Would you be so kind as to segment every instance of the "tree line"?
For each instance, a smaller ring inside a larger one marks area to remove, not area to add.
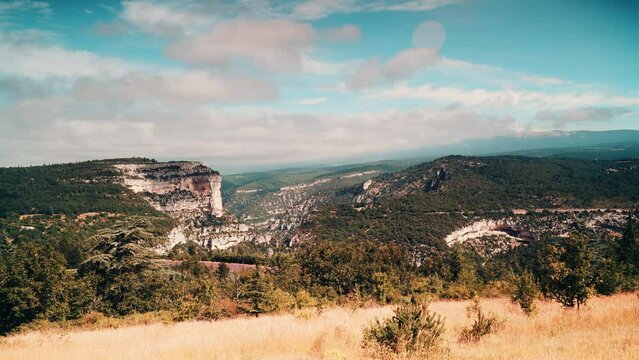
[[[477,294],[488,296],[512,295],[526,310],[538,295],[556,300],[566,307],[580,307],[594,294],[606,295],[639,288],[639,225],[635,214],[630,216],[622,237],[616,239],[595,239],[578,234],[568,237],[544,239],[529,245],[518,246],[496,255],[491,261],[484,261],[472,248],[461,245],[432,250],[432,257],[417,257],[411,248],[401,243],[369,241],[322,240],[306,243],[292,249],[267,256],[257,270],[235,275],[223,264],[216,272],[198,264],[202,254],[183,255],[185,260],[179,268],[162,267],[150,260],[156,256],[148,251],[161,240],[145,217],[131,218],[114,222],[91,237],[92,248],[77,267],[71,269],[62,253],[49,242],[39,239],[21,239],[10,242],[3,236],[0,248],[0,332],[8,333],[26,324],[39,321],[70,322],[96,312],[116,317],[139,313],[162,311],[169,312],[174,320],[197,319],[218,319],[243,313],[257,315],[264,313],[333,304],[352,304],[400,302],[417,295],[430,295],[448,298],[470,298]]]

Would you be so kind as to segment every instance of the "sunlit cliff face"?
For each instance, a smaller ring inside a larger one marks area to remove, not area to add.
[[[115,165],[122,173],[122,183],[133,191],[139,193],[144,193],[153,206],[157,209],[178,217],[187,212],[209,213],[217,217],[222,216],[223,212],[221,193],[221,175],[198,162],[169,162],[165,163],[133,164]]]

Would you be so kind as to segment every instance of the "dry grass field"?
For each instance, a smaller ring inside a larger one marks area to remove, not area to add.
[[[392,308],[387,307],[356,310],[330,309],[321,314],[264,316],[259,318],[244,318],[214,322],[189,322],[170,325],[161,324],[89,331],[53,331],[24,333],[0,340],[0,359],[7,360],[56,359],[281,359],[364,359],[368,357],[361,348],[362,328],[376,317],[384,317],[392,313]],[[610,297],[592,299],[581,312],[563,309],[555,303],[540,303],[538,314],[529,318],[506,299],[482,299],[483,308],[498,315],[506,324],[499,332],[488,336],[473,344],[458,343],[457,338],[461,329],[469,324],[465,310],[468,302],[451,302],[439,301],[432,304],[430,309],[446,317],[446,333],[443,345],[448,349],[447,353],[437,357],[448,359],[639,359],[639,298],[637,294],[623,294]]]

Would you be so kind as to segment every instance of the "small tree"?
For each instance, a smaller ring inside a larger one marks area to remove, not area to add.
[[[410,303],[399,306],[395,311],[392,317],[383,321],[377,320],[370,326],[364,330],[364,346],[374,345],[396,354],[423,354],[430,349],[437,345],[444,331],[444,320],[438,315],[436,315],[428,310],[429,303],[424,301],[419,301],[413,298]]]
[[[486,314],[481,307],[478,296],[475,296],[471,304],[467,309],[467,316],[473,320],[471,326],[461,331],[459,340],[463,342],[477,342],[484,336],[495,332],[502,326],[502,322],[495,316],[491,314]]]
[[[218,268],[217,271],[217,273],[219,280],[224,280],[228,277],[230,273],[230,269],[226,263],[221,263]]]
[[[382,272],[376,272],[372,275],[373,291],[373,295],[375,296],[375,300],[381,304],[386,304],[390,301],[391,294],[393,291],[393,287],[387,274]]]
[[[545,264],[548,276],[547,284],[550,297],[555,299],[566,307],[572,307],[576,306],[578,310],[585,303],[592,293],[594,284],[594,275],[592,269],[593,265],[594,253],[590,247],[588,239],[581,236],[573,236],[548,245],[548,258]]]
[[[539,288],[533,276],[530,272],[525,272],[525,273],[517,277],[514,283],[514,290],[511,296],[512,301],[518,303],[525,314],[530,315],[536,311],[536,307],[534,301],[537,297],[539,293]]]

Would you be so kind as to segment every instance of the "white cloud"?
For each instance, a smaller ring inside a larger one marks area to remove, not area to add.
[[[300,69],[302,52],[315,44],[317,33],[312,26],[287,20],[259,20],[243,18],[239,18],[234,20],[217,25],[207,32],[191,36],[172,44],[167,48],[166,53],[170,56],[190,64],[203,65],[220,68],[228,67],[234,61],[244,61],[263,69],[278,71],[296,71]]]
[[[180,2],[179,6],[175,6],[176,3],[147,0],[133,0],[122,2],[123,11],[120,15],[122,19],[131,23],[147,33],[163,35],[179,35],[191,32],[209,25],[214,21],[215,17],[210,14],[202,14],[195,6]]]
[[[319,60],[315,58],[309,53],[303,53],[301,57],[301,63],[302,71],[305,73],[317,75],[339,75],[348,67],[354,64],[350,62],[339,63],[323,61]]]
[[[328,100],[328,98],[326,97],[321,97],[317,98],[312,98],[299,100],[297,103],[301,105],[317,105],[322,103]]]
[[[533,108],[556,107],[580,107],[601,104],[620,106],[630,106],[639,105],[639,97],[611,96],[599,93],[577,93],[573,92],[553,93],[546,93],[535,91],[505,89],[501,90],[474,89],[470,90],[454,87],[435,87],[431,85],[425,85],[413,87],[403,84],[391,88],[367,92],[363,97],[367,99],[380,100],[395,100],[402,99],[427,100],[443,104],[460,103],[468,106],[507,107],[526,107]]]
[[[62,82],[51,79],[51,80],[44,82],[39,81],[23,77],[10,76],[4,77],[0,76],[0,97],[4,96],[6,98],[11,100],[28,98],[48,96],[54,93],[58,87],[62,87],[65,85]]]
[[[21,0],[14,0],[12,1],[6,1],[0,2],[0,18],[10,16],[17,13],[24,12],[33,11],[42,15],[49,15],[53,12],[48,2],[41,1]]]
[[[440,57],[438,51],[445,39],[444,29],[439,22],[427,21],[420,24],[415,30],[413,34],[413,41],[416,47],[403,50],[390,59],[384,64],[379,57],[371,59],[361,64],[356,70],[354,74],[347,79],[345,83],[347,87],[354,90],[358,90],[374,86],[382,81],[389,81],[393,82],[410,78],[413,74],[427,66],[433,65],[440,61]],[[433,46],[429,48],[418,46]]]
[[[540,85],[566,85],[571,84],[571,82],[566,80],[556,78],[539,76],[525,75],[521,75],[522,80],[535,84]]]
[[[141,69],[145,66],[114,58],[103,57],[91,52],[79,50],[68,50],[50,43],[51,37],[49,33],[37,31],[18,31],[0,34],[0,74],[43,80],[52,77],[78,78],[83,76],[94,77],[108,77],[119,76],[136,69]]]
[[[465,81],[472,80],[489,84],[499,84],[503,85],[517,83],[528,86],[533,85],[538,87],[557,86],[557,87],[570,85],[574,87],[584,86],[568,80],[553,77],[543,76],[536,74],[524,73],[510,70],[496,66],[483,64],[477,64],[462,60],[442,57],[440,61],[432,67],[441,74],[451,78],[457,78]]]
[[[358,90],[368,88],[373,86],[384,80],[389,81],[396,81],[410,78],[417,71],[429,65],[434,65],[439,59],[436,49],[427,49],[411,48],[402,51],[395,56],[384,63],[378,58],[371,59],[361,64],[357,69],[353,75],[346,80],[346,85],[351,89]]]
[[[309,0],[300,2],[290,1],[246,0],[239,1],[199,0],[183,0],[178,3],[167,0],[128,0],[123,3],[123,11],[121,17],[128,20],[133,24],[150,33],[162,34],[189,29],[209,23],[242,16],[247,16],[263,19],[275,18],[297,20],[313,20],[340,13],[345,14],[363,12],[396,11],[426,11],[460,1],[461,0]]]
[[[227,103],[245,101],[257,101],[272,100],[277,98],[277,89],[268,83],[244,76],[232,75],[215,75],[202,71],[189,71],[164,76],[141,72],[131,73],[120,78],[102,81],[91,79],[80,79],[74,85],[74,91],[78,99],[84,102],[111,103],[125,104],[145,101],[152,103],[182,103],[180,104],[214,102]]]
[[[293,16],[303,19],[315,19],[322,18],[337,13],[377,12],[382,11],[423,11],[430,10],[453,3],[460,1],[458,0],[412,0],[414,1],[396,0],[308,0],[296,5],[293,11]]]
[[[393,80],[398,80],[407,78],[413,75],[418,70],[426,66],[436,63],[439,59],[436,49],[416,48],[403,50],[387,62],[384,68],[384,74],[389,78]]]
[[[262,111],[246,112],[224,112],[204,107],[186,107],[150,108],[145,111],[135,108],[130,108],[86,107],[67,98],[32,101],[25,105],[16,104],[4,108],[3,112],[16,121],[15,126],[1,125],[9,141],[0,143],[0,162],[18,164],[138,155],[165,158],[200,158],[205,156],[216,160],[215,166],[238,166],[252,163],[273,164],[327,160],[395,151],[416,149],[424,146],[448,144],[466,139],[510,133],[515,125],[513,118],[480,115],[472,112],[441,110],[389,110],[377,113],[315,115]],[[29,111],[17,111],[20,106],[28,107]],[[44,112],[47,116],[37,117]]]
[[[631,113],[631,110],[621,107],[586,107],[581,108],[558,110],[546,110],[536,113],[536,119],[546,122],[550,122],[554,127],[563,127],[569,123],[600,122],[606,122],[618,117]]]
[[[0,93],[11,100],[64,94],[72,90],[86,102],[95,101],[91,106],[98,106],[94,103],[122,103],[138,101],[154,102],[159,104],[163,102],[179,102],[188,103],[207,102],[228,103],[246,101],[260,101],[276,99],[279,93],[272,84],[249,76],[237,74],[215,74],[204,71],[180,70],[143,64],[138,64],[120,59],[104,57],[88,51],[69,50],[52,44],[52,38],[49,33],[34,31],[0,32]]]

